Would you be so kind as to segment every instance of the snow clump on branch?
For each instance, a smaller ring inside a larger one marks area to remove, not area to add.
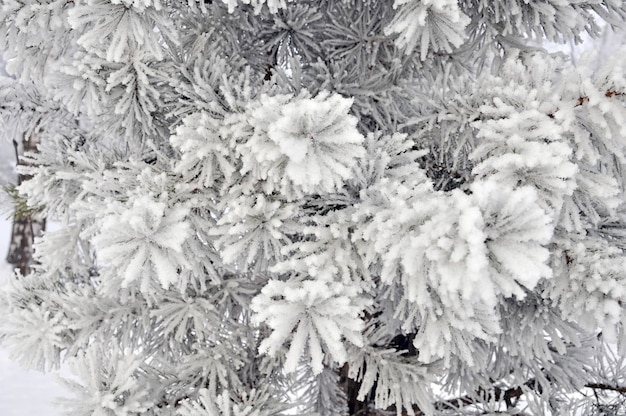
[[[297,194],[328,193],[338,190],[352,174],[352,169],[365,154],[363,135],[356,129],[358,119],[348,113],[353,101],[339,95],[322,92],[312,99],[306,91],[295,97],[284,95],[270,96],[264,95],[249,105],[244,116],[252,128],[249,139],[238,146],[243,162],[242,173],[249,172],[260,179],[269,181],[280,181],[280,189],[287,195],[292,188]]]

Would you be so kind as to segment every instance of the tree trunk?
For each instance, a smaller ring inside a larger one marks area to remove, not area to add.
[[[14,213],[10,244],[6,261],[20,271],[21,275],[26,275],[30,273],[33,260],[33,247],[34,239],[42,234],[46,226],[45,218],[41,218],[37,214],[21,213]],[[21,150],[18,143],[14,141],[15,152],[18,166],[23,164],[19,156],[27,152],[36,152],[39,139],[37,135],[33,134],[27,139],[26,136],[22,143]],[[18,174],[17,183],[19,185],[30,178],[28,176]]]
[[[397,416],[397,411],[396,406],[391,406],[386,409],[376,409],[374,406],[374,395],[376,387],[376,382],[372,389],[365,398],[365,401],[359,401],[357,397],[362,384],[348,377],[349,371],[348,364],[345,364],[339,371],[340,378],[339,383],[345,392],[350,416]],[[417,406],[413,406],[413,411],[415,416],[424,415]],[[401,416],[408,416],[407,410],[403,408],[401,412]]]

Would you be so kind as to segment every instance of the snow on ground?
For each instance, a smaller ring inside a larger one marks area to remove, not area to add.
[[[5,350],[0,349],[0,415],[5,416],[53,416],[60,415],[59,409],[55,408],[52,402],[57,398],[65,394],[64,390],[56,383],[56,377],[51,374],[43,374],[32,371],[26,371],[9,359],[8,354]]]

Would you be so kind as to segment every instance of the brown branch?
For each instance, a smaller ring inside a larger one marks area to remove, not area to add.
[[[541,394],[541,387],[534,378],[527,381],[521,386],[505,389],[494,387],[489,390],[479,389],[474,396],[466,395],[461,397],[438,402],[434,404],[436,410],[458,410],[465,407],[483,402],[503,401],[510,407],[515,400],[521,397],[527,391],[523,387],[540,392]],[[626,396],[626,386],[615,385],[604,383],[588,383],[584,387],[600,390],[610,390]]]
[[[614,391],[619,393],[622,394],[626,395],[626,386],[613,385],[604,383],[589,383],[585,385],[585,387],[593,389],[606,390]]]
[[[604,95],[609,98],[616,96],[622,96],[626,95],[626,93],[624,93],[617,91],[611,90],[607,90]],[[575,107],[581,106],[585,103],[589,101],[589,97],[585,96],[581,96],[580,98],[579,96],[577,103]]]
[[[516,401],[529,389],[541,393],[542,389],[536,379],[531,378],[522,385],[516,387],[506,388],[502,388],[495,386],[488,390],[479,388],[474,396],[466,395],[458,398],[445,400],[435,403],[435,410],[458,410],[464,407],[485,402],[499,402],[504,401],[508,407],[513,407]]]

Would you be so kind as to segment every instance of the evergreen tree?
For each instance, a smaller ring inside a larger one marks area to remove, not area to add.
[[[2,294],[0,339],[25,366],[47,371],[67,361],[78,378],[67,383],[75,395],[63,405],[68,415],[270,416],[285,413],[331,415],[434,414],[619,414],[626,391],[626,240],[626,62],[621,54],[600,66],[590,60],[574,66],[564,54],[549,54],[537,42],[578,42],[584,32],[598,37],[603,22],[619,30],[626,28],[626,5],[620,0],[5,0],[0,7],[0,45],[10,76],[0,82],[2,133],[10,138],[37,135],[39,149],[23,158],[18,199],[58,226],[35,241],[35,264],[29,274],[18,273]]]

